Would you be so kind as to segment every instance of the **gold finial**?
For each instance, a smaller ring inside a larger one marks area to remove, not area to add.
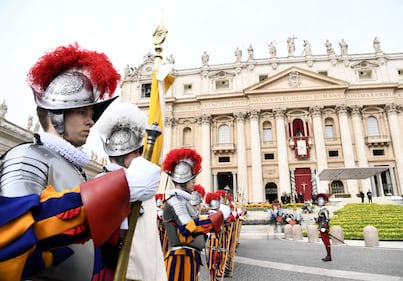
[[[162,44],[165,40],[168,32],[164,25],[162,15],[161,16],[161,20],[159,25],[156,29],[153,35],[153,40],[155,47],[155,55],[156,63],[159,64],[162,59],[162,53],[163,47],[162,49]]]

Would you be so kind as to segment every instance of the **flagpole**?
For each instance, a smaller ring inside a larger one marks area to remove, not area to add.
[[[133,238],[137,221],[139,214],[141,205],[141,201],[137,201],[132,204],[131,212],[129,216],[129,227],[125,235],[122,247],[120,250],[118,261],[114,276],[114,281],[125,281],[127,273],[128,265],[130,254],[131,246],[133,242]],[[153,35],[153,39],[155,47],[155,56],[154,61],[155,63],[154,72],[158,70],[162,60],[162,44],[165,40],[167,32],[161,18],[161,22],[157,28]],[[158,126],[158,122],[153,121],[147,131],[148,136],[147,140],[147,144],[143,153],[145,158],[150,161],[152,157],[154,145],[157,138],[161,135],[161,131]]]

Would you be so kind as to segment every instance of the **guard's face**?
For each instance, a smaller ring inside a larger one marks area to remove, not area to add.
[[[64,129],[64,138],[77,148],[85,144],[89,135],[91,127],[94,125],[93,117],[94,111],[92,106],[82,108],[72,109],[65,112]]]
[[[186,189],[185,191],[189,193],[192,193],[194,189],[195,181],[195,179],[193,179],[189,180],[186,184]]]
[[[320,206],[324,206],[325,204],[325,200],[321,197],[319,197],[318,200],[318,205]]]

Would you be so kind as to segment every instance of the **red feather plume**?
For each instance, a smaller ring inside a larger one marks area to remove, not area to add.
[[[219,189],[221,190],[217,190],[216,193],[219,194],[220,197],[225,198],[225,196],[230,203],[232,201],[232,197],[230,193],[226,193],[225,190]]]
[[[195,191],[201,194],[201,197],[204,198],[206,192],[205,191],[204,187],[202,185],[198,184],[194,185],[193,191]]]
[[[205,203],[207,204],[211,204],[209,203],[213,200],[215,200],[219,201],[220,199],[220,195],[218,193],[214,192],[209,192],[206,194]]]
[[[194,150],[189,148],[180,148],[176,149],[172,149],[166,156],[162,164],[163,170],[169,175],[171,175],[176,165],[182,160],[186,159],[190,159],[194,164],[192,168],[193,175],[199,172],[200,172],[201,168],[202,157]]]
[[[316,198],[320,198],[321,196],[327,203],[329,200],[329,196],[327,194],[323,193],[318,193],[316,196]]]
[[[76,69],[81,71],[88,76],[94,86],[99,93],[99,98],[104,99],[113,96],[115,90],[121,77],[119,73],[117,72],[108,58],[104,53],[99,53],[95,51],[90,51],[83,49],[76,43],[66,46],[61,46],[52,51],[42,56],[30,70],[27,77],[28,83],[34,91],[36,95],[41,95],[53,79],[65,72],[72,69]]]

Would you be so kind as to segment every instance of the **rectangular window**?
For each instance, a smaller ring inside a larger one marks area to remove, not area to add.
[[[187,94],[192,93],[192,84],[185,84],[184,87],[184,93]]]
[[[268,75],[259,75],[259,81],[262,81],[267,79],[268,77]]]
[[[385,154],[383,149],[374,149],[373,152],[373,156],[384,156]]]
[[[151,90],[151,83],[146,83],[141,85],[141,98],[150,98]]]
[[[332,150],[328,152],[329,157],[338,157],[339,156],[338,151],[338,150]]]
[[[326,71],[318,71],[319,74],[326,76],[328,76],[328,72]]]
[[[361,79],[371,79],[372,77],[372,71],[370,70],[363,70],[358,72],[360,80]]]
[[[221,163],[229,163],[230,161],[230,157],[224,156],[226,157],[222,156],[224,157],[219,157],[218,162]]]
[[[215,81],[215,85],[217,90],[224,89],[229,89],[229,80],[227,79],[225,80],[219,80]]]
[[[274,160],[274,154],[272,153],[265,153],[264,155],[264,159],[267,160]]]

